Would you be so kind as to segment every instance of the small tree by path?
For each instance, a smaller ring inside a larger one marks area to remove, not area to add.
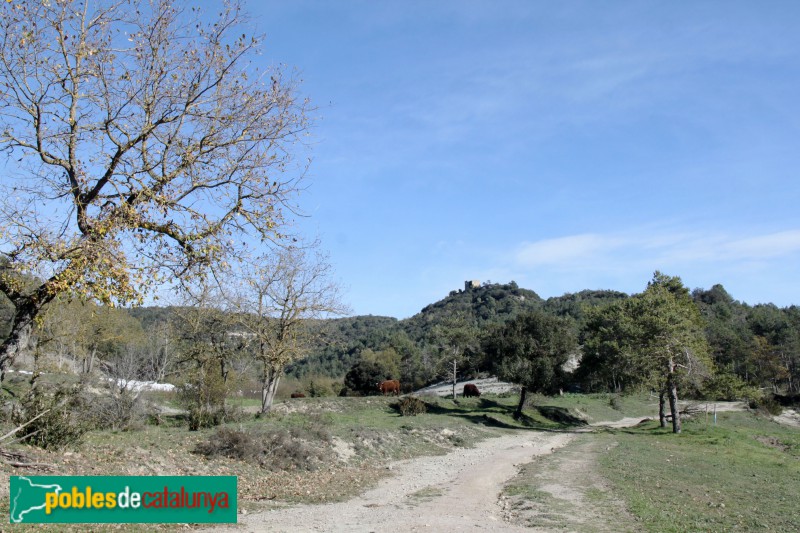
[[[704,320],[680,278],[665,275],[657,271],[643,293],[589,312],[584,349],[586,355],[581,362],[581,374],[598,377],[615,387],[624,387],[628,390],[641,388],[659,391],[659,416],[662,427],[667,425],[667,405],[670,412],[674,433],[681,433],[681,420],[678,405],[678,390],[685,386],[697,384],[713,371],[704,331]]]
[[[436,366],[439,376],[451,383],[451,394],[454,401],[457,397],[456,387],[460,369],[463,373],[464,368],[470,366],[470,358],[478,350],[479,342],[479,336],[478,329],[469,323],[467,318],[462,315],[454,315],[433,328],[429,338],[429,345],[439,352]]]
[[[563,380],[564,373],[563,367],[577,347],[576,341],[569,324],[566,320],[535,311],[518,317],[505,324],[494,329],[484,336],[483,345],[488,364],[500,379],[521,385],[520,399],[513,417],[518,420],[521,416],[528,392],[551,392],[557,390]]]
[[[318,243],[314,242],[309,247],[293,246],[279,250],[274,254],[262,257],[252,263],[244,274],[244,281],[234,302],[239,312],[241,326],[249,337],[253,353],[261,368],[262,393],[261,412],[266,413],[270,411],[281,379],[288,364],[304,356],[312,340],[312,333],[308,326],[310,320],[347,313],[347,307],[341,303],[338,285],[331,279],[332,269],[325,255],[320,252]]]

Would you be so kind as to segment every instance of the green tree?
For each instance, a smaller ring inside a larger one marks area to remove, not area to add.
[[[387,369],[376,361],[362,360],[358,360],[348,371],[344,379],[344,383],[347,390],[355,392],[362,395],[372,395],[377,394],[377,388],[376,384],[384,380],[387,374]]]
[[[587,390],[596,390],[600,389],[621,392],[641,384],[646,371],[634,355],[638,334],[630,300],[619,300],[602,307],[587,309],[585,319],[583,353],[577,372],[577,378],[583,383]]]
[[[232,359],[245,348],[242,338],[234,335],[235,317],[219,306],[224,300],[219,293],[218,288],[203,284],[195,291],[186,293],[187,305],[176,309],[176,333],[180,340],[177,347],[176,365],[179,369],[179,397],[189,412],[189,428],[193,430],[223,423],[228,413],[226,398],[231,389],[229,380]]]
[[[521,388],[519,403],[514,415],[515,420],[520,418],[528,392],[553,392],[561,386],[565,377],[563,367],[577,347],[570,323],[566,320],[551,316],[539,311],[535,311],[518,317],[503,325],[490,330],[483,338],[483,347],[487,362],[500,379],[519,384]]]
[[[718,373],[726,373],[746,381],[750,381],[754,374],[752,359],[754,348],[754,336],[748,325],[748,309],[729,295],[722,285],[717,284],[708,290],[696,290],[691,294],[706,323],[705,335],[709,345],[709,352]]]
[[[399,379],[401,376],[401,365],[402,363],[400,354],[393,347],[388,347],[378,351],[370,349],[366,349],[361,352],[361,359],[369,362],[373,362],[385,370],[383,379]]]
[[[712,367],[705,335],[705,323],[697,307],[679,277],[670,277],[657,271],[644,292],[589,312],[585,334],[584,355],[579,372],[586,380],[587,376],[604,381],[618,391],[643,387],[659,390],[661,426],[666,425],[665,402],[669,402],[674,432],[678,433],[682,430],[678,405],[678,391],[680,387],[697,386],[702,379],[710,375]]]
[[[797,308],[781,309],[772,304],[754,306],[748,312],[748,327],[755,337],[754,348],[750,353],[750,359],[748,367],[748,376],[759,386],[770,386],[776,394],[784,387],[790,392],[798,390],[798,366],[800,362],[800,333]]]
[[[640,328],[639,337],[636,341],[639,355],[644,357],[644,364],[650,369],[649,376],[645,373],[645,379],[655,380],[660,389],[660,418],[663,426],[665,420],[664,413],[664,395],[668,399],[674,433],[680,433],[682,428],[678,400],[678,390],[681,383],[689,385],[690,381],[710,376],[712,369],[712,364],[708,355],[708,347],[704,332],[705,324],[699,311],[679,277],[670,277],[656,271],[646,290],[632,299],[633,307],[633,316]]]
[[[305,165],[293,166],[294,145],[308,126],[307,102],[297,96],[296,82],[277,67],[261,72],[250,62],[258,56],[261,40],[243,35],[241,5],[232,0],[208,17],[171,0],[78,2],[78,1],[0,2],[0,106],[2,113],[0,148],[10,163],[0,189],[0,290],[15,309],[10,331],[0,347],[0,380],[28,338],[37,315],[58,295],[73,295],[107,304],[140,302],[148,289],[165,280],[178,285],[238,259],[249,240],[279,240],[285,227],[282,211],[293,203]]]

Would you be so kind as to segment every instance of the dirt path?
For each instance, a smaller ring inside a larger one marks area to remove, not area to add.
[[[381,481],[377,487],[346,502],[322,505],[301,505],[285,507],[239,516],[239,523],[226,531],[302,533],[307,532],[349,533],[391,531],[403,532],[426,531],[469,532],[479,530],[495,532],[521,532],[563,530],[570,527],[582,530],[605,531],[626,531],[635,529],[624,525],[627,520],[625,507],[602,494],[607,492],[603,480],[593,473],[592,462],[598,451],[592,441],[580,440],[575,450],[559,453],[550,468],[541,468],[541,490],[553,497],[541,510],[529,508],[538,518],[534,523],[512,508],[513,502],[500,496],[503,486],[517,474],[521,466],[536,460],[541,464],[552,461],[544,457],[564,447],[581,434],[592,430],[586,429],[573,432],[517,432],[486,440],[471,449],[459,448],[444,456],[425,457],[392,463],[393,476]],[[611,422],[598,422],[592,426],[626,427],[638,424],[643,418],[637,417]],[[717,404],[717,411],[742,409],[738,403]],[[613,524],[610,530],[603,524]]]
[[[476,448],[458,449],[444,456],[426,457],[393,463],[394,475],[363,495],[346,502],[323,505],[304,505],[282,508],[240,516],[240,522],[228,531],[311,532],[369,532],[389,529],[400,532],[423,531],[445,531],[454,532],[482,530],[497,532],[520,532],[529,530],[503,521],[503,505],[498,496],[503,484],[517,473],[519,465],[564,446],[575,437],[576,433],[538,432],[517,432],[481,442]]]
[[[529,533],[549,532],[633,533],[641,530],[641,526],[629,512],[624,502],[618,499],[608,482],[598,470],[598,461],[618,444],[607,434],[597,435],[585,434],[573,440],[570,445],[555,451],[552,455],[539,457],[523,467],[519,476],[511,480],[507,486],[505,495],[506,519],[516,524],[526,526]]]

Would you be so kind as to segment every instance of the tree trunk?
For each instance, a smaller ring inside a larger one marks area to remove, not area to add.
[[[229,370],[227,367],[226,361],[226,357],[223,355],[219,360],[221,377],[222,377],[224,385],[225,384],[227,384],[227,381]]]
[[[513,415],[514,420],[518,420],[521,418],[522,414],[523,407],[526,399],[527,390],[525,386],[522,386],[520,392],[520,400],[516,410]]]
[[[457,399],[456,389],[457,379],[457,361],[454,359],[452,362],[453,367],[452,378],[452,392],[453,400]]]
[[[262,397],[261,414],[267,414],[271,410],[277,390],[281,375],[280,372],[273,369],[265,370],[265,377],[262,386]]]
[[[677,385],[675,381],[674,370],[675,372],[675,365],[673,360],[670,356],[669,363],[669,372],[667,381],[670,409],[672,416],[673,433],[677,434],[681,433],[681,423],[680,414],[678,406],[678,400]]]
[[[93,364],[96,356],[96,347],[93,347],[89,356],[83,359],[83,366],[82,370],[84,374],[90,374],[93,368]]]
[[[664,428],[667,426],[666,407],[666,390],[662,389],[659,395],[659,415],[660,427]]]
[[[5,341],[0,346],[0,384],[4,381],[6,372],[19,354],[28,346],[33,326],[33,321],[39,310],[32,304],[28,304],[17,307],[13,321],[11,331]]]

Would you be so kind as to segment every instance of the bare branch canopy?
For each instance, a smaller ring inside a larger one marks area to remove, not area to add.
[[[243,17],[238,1],[227,2],[211,15],[171,0],[96,1],[3,2],[0,12],[0,147],[7,163],[0,185],[0,290],[16,307],[13,330],[0,352],[1,376],[39,309],[57,295],[67,293],[109,304],[141,301],[149,288],[162,281],[190,280],[199,270],[223,266],[239,255],[244,243],[280,239],[285,231],[284,211],[291,209],[305,166],[296,162],[297,144],[309,127],[308,102],[298,96],[296,80],[281,67],[257,67],[262,40],[241,33]]]

